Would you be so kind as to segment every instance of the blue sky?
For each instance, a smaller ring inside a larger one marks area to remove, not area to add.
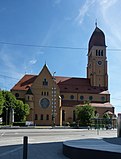
[[[12,88],[15,83],[26,73],[34,74],[38,74],[45,63],[46,62],[48,66],[51,73],[56,71],[56,75],[61,76],[86,77],[87,56],[87,52],[88,42],[91,35],[95,28],[95,21],[97,18],[98,25],[104,32],[106,37],[107,51],[108,66],[109,82],[109,90],[111,94],[111,102],[116,108],[116,113],[121,111],[121,75],[120,71],[121,65],[121,30],[120,32],[121,24],[120,18],[121,16],[121,5],[120,0],[35,0],[37,1],[31,0],[0,0],[0,42],[4,42],[8,43],[30,45],[65,47],[80,48],[85,48],[83,49],[63,49],[40,47],[31,47],[15,45],[8,45],[0,43],[0,88],[8,90]]]

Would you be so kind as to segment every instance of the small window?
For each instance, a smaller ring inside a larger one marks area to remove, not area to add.
[[[89,96],[89,97],[90,102],[93,98],[92,96]]]
[[[15,97],[18,98],[19,97],[19,93],[15,93]]]
[[[43,114],[41,114],[40,119],[41,120],[43,120]]]
[[[30,98],[30,96],[28,96],[28,101]]]
[[[44,78],[43,83],[44,86],[47,86],[48,84],[48,80],[47,82],[46,78]]]
[[[46,96],[46,92],[44,92],[44,96]]]
[[[71,94],[70,99],[74,99],[74,96],[72,95]]]
[[[49,115],[47,113],[46,118],[46,120],[49,120]]]
[[[101,98],[102,101],[105,101],[105,97],[103,95]]]
[[[83,100],[84,98],[84,96],[80,96],[80,100]]]
[[[43,97],[43,92],[41,94]]]
[[[98,53],[100,57],[100,49],[98,52]]]
[[[35,114],[35,120],[38,120],[38,116],[39,115]]]
[[[49,94],[49,92],[47,92],[47,97]]]

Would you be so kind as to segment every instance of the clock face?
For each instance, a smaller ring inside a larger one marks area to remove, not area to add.
[[[50,103],[50,101],[46,98],[42,98],[40,101],[40,106],[45,109],[49,107]]]
[[[98,61],[98,65],[102,65],[102,61]]]

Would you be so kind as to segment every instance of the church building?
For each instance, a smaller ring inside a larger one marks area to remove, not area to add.
[[[31,121],[37,125],[63,125],[68,122],[72,123],[76,120],[75,111],[76,106],[82,106],[87,100],[93,108],[95,106],[95,112],[98,113],[100,119],[106,112],[113,116],[114,114],[114,107],[110,103],[110,94],[108,90],[108,79],[107,64],[106,49],[105,36],[102,30],[96,27],[90,38],[88,46],[88,55],[87,74],[87,78],[67,77],[59,76],[55,76],[55,72],[51,74],[46,64],[44,65],[42,69],[38,75],[32,75],[28,74],[24,75],[22,79],[11,89],[11,91],[17,99],[21,100],[29,104],[30,108],[30,114],[27,118],[27,121]]]

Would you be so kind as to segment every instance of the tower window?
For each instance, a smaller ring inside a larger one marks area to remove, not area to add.
[[[103,95],[101,98],[102,101],[105,101],[105,97]]]
[[[96,56],[98,56],[98,50],[96,50]]]
[[[101,52],[101,56],[103,56],[103,49]]]
[[[98,52],[98,53],[100,57],[100,49]]]

